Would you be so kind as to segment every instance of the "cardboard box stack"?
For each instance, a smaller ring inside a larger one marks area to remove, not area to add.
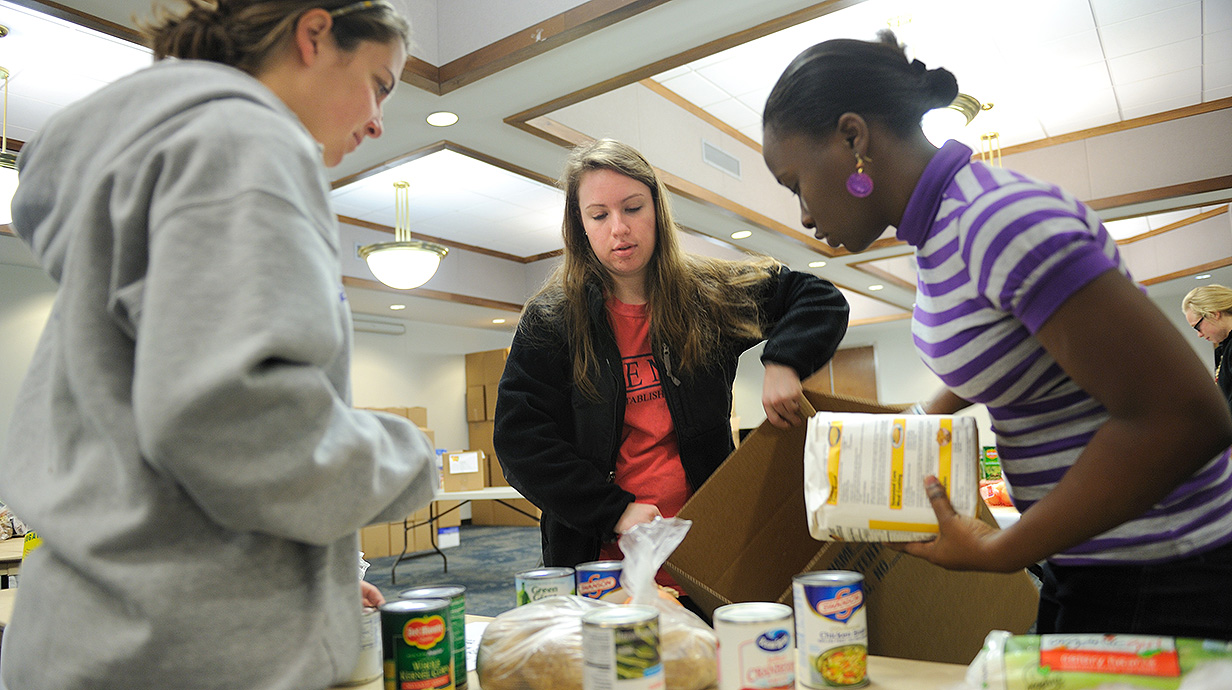
[[[988,632],[997,628],[1025,634],[1035,617],[1039,594],[1028,573],[1000,574],[949,571],[877,544],[818,542],[809,535],[804,502],[803,477],[804,426],[781,431],[766,422],[756,429],[683,507],[678,516],[694,521],[691,529],[665,566],[699,606],[708,612],[723,604],[746,601],[776,601],[792,605],[792,577],[799,573],[820,570],[850,570],[862,572],[868,609],[869,654],[966,664],[977,654]],[[887,414],[897,411],[855,398],[828,395],[806,388],[806,395],[817,410]],[[985,507],[980,518],[996,525]]]
[[[493,446],[493,429],[498,387],[508,354],[506,349],[501,349],[467,354],[465,364],[469,441],[469,449],[483,451],[486,470],[486,486],[508,486]],[[479,525],[536,526],[536,521],[496,501],[477,501],[471,503],[472,524]],[[529,514],[539,515],[541,511],[525,499],[510,501]]]
[[[459,545],[460,511],[451,509],[459,504],[455,501],[446,502],[442,501],[421,509],[408,516],[405,522],[393,522],[370,525],[360,530],[361,549],[368,559],[402,554],[405,546],[405,554],[432,549],[434,535],[429,531],[433,525],[437,530],[436,543],[441,548]],[[379,408],[363,408],[405,417],[415,423],[435,447],[434,432],[427,426],[427,410],[423,407],[383,407]],[[434,525],[430,524],[431,510],[439,516]]]

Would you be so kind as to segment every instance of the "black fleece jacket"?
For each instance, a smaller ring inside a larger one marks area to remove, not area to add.
[[[601,542],[615,540],[614,528],[627,505],[636,498],[613,482],[624,418],[625,390],[620,371],[621,358],[604,307],[604,298],[599,286],[590,286],[588,298],[599,370],[592,378],[599,393],[599,401],[588,399],[572,384],[571,358],[563,323],[544,319],[542,305],[531,303],[520,321],[499,387],[495,418],[494,447],[509,483],[543,511],[541,525],[544,565],[571,566],[597,558]],[[725,338],[714,362],[688,376],[676,368],[673,355],[664,343],[654,343],[654,356],[677,438],[680,457],[691,490],[701,486],[734,449],[730,428],[733,384],[740,354],[756,344],[756,340]],[[782,268],[755,290],[766,344],[761,359],[793,367],[802,379],[822,367],[832,356],[846,331],[849,305],[833,285],[814,276]]]

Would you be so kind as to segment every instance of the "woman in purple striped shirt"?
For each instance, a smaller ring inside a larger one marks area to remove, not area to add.
[[[806,49],[787,67],[768,99],[764,115],[764,158],[775,178],[799,197],[803,224],[831,245],[859,253],[891,227],[917,252],[918,284],[912,329],[918,353],[948,389],[925,406],[928,413],[952,412],[973,402],[988,408],[1008,484],[1022,518],[1003,532],[955,514],[936,478],[925,480],[941,525],[938,539],[900,548],[950,569],[1010,572],[1044,561],[1038,632],[1142,633],[1232,639],[1232,474],[1227,449],[1232,440],[1232,416],[1205,368],[1177,330],[1134,282],[1095,212],[1054,186],[972,160],[972,150],[952,140],[938,150],[925,138],[919,123],[927,110],[948,105],[959,91],[953,74],[908,60],[893,34],[884,31],[876,42],[836,39]]]

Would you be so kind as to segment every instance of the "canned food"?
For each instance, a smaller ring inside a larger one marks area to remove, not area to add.
[[[552,596],[559,595],[576,595],[575,573],[574,569],[569,567],[547,567],[520,572],[515,575],[516,605],[519,606]]]
[[[409,687],[418,690],[455,690],[453,663],[453,647],[448,621],[450,602],[444,599],[402,599],[381,605],[382,636],[384,643],[384,682],[386,690],[402,690]]]
[[[818,571],[799,574],[793,578],[797,651],[800,683],[810,688],[861,687],[869,684],[866,672],[867,654],[867,623],[862,574],[848,571]]]
[[[455,683],[456,689],[461,690],[467,687],[467,671],[465,625],[465,597],[466,587],[462,585],[438,585],[417,587],[402,591],[398,596],[402,599],[443,599],[450,602],[449,613],[449,621],[451,637],[453,641],[453,649],[452,653]]]
[[[340,684],[345,686],[362,685],[380,678],[383,673],[381,619],[379,610],[374,608],[365,608],[361,610],[360,645],[360,653],[355,668],[347,681]]]
[[[622,600],[615,603],[623,603],[621,579],[623,566],[621,561],[615,560],[605,560],[585,563],[578,565],[576,569],[577,594],[584,597],[614,601],[618,598]]]
[[[592,611],[582,616],[583,690],[662,690],[666,686],[660,653],[659,612],[650,606],[615,606]]]
[[[718,643],[718,690],[792,690],[795,686],[795,653],[792,641],[792,609],[784,604],[764,602],[745,602],[721,606],[714,611],[713,620]]]

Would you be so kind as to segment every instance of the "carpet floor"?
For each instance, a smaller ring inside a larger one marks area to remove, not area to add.
[[[537,567],[541,560],[541,541],[538,527],[479,526],[463,524],[459,530],[459,546],[443,549],[446,561],[434,551],[418,553],[397,563],[395,577],[390,576],[397,556],[372,559],[364,579],[378,587],[387,600],[396,600],[401,592],[412,587],[447,584],[466,586],[466,613],[493,617],[516,606],[514,579],[515,573]]]

